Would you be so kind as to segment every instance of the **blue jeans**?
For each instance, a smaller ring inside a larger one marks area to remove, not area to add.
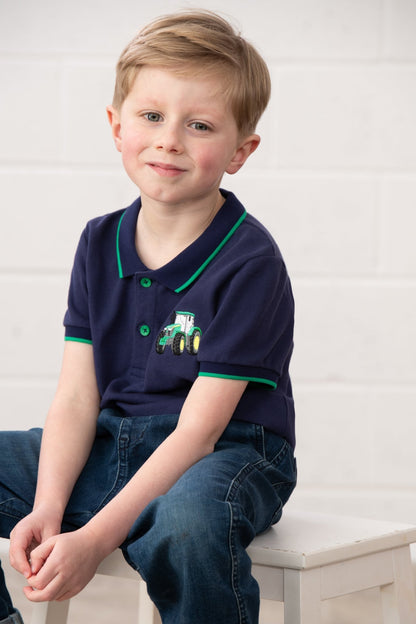
[[[281,517],[283,507],[296,483],[296,464],[291,447],[285,440],[257,425],[232,421],[216,445],[215,451],[192,466],[166,494],[153,500],[137,519],[121,547],[127,561],[147,581],[148,591],[166,624],[257,624],[259,608],[259,592],[257,583],[251,575],[251,562],[245,550],[256,534],[264,531]],[[116,410],[106,409],[99,415],[96,439],[89,459],[75,486],[64,516],[62,530],[69,531],[84,525],[122,488],[153,451],[175,429],[178,415],[125,418]],[[0,434],[0,535],[6,537],[17,522],[32,510],[42,430],[36,429],[25,432],[4,432]],[[4,584],[0,590],[0,600],[8,594]]]

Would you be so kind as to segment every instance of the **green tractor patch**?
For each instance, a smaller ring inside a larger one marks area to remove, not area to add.
[[[156,350],[158,354],[163,354],[165,350],[166,346],[170,346],[174,355],[180,355],[186,350],[191,355],[196,355],[198,351],[202,332],[200,328],[195,326],[195,316],[193,313],[176,311],[174,317],[174,321],[169,325],[165,327],[158,337],[156,343]]]

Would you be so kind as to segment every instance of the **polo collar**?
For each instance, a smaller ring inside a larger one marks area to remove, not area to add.
[[[140,273],[162,284],[178,293],[184,290],[193,283],[221,250],[244,220],[247,214],[244,208],[232,192],[220,190],[226,200],[221,208],[211,223],[201,236],[169,263],[154,271],[150,270],[141,262],[135,247],[135,234],[138,215],[142,203],[139,198],[121,214],[117,230],[117,260],[120,279]]]

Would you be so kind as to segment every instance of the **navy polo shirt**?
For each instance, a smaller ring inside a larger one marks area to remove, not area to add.
[[[96,372],[102,407],[118,407],[126,416],[155,415],[179,413],[196,376],[209,376],[250,381],[232,418],[262,425],[284,437],[294,446],[294,407],[288,369],[293,345],[294,306],[290,283],[280,251],[269,233],[255,218],[248,214],[232,192],[221,191],[226,200],[210,225],[198,239],[168,264],[156,270],[149,270],[139,259],[135,246],[135,229],[141,204],[140,198],[127,208],[89,221],[81,237],[75,257],[64,324],[66,339],[92,343]]]

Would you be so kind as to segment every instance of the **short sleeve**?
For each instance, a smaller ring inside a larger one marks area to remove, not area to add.
[[[223,290],[215,316],[204,334],[199,351],[200,375],[243,379],[277,388],[281,377],[286,374],[293,346],[294,304],[291,287],[285,265],[281,258],[272,256],[249,259],[234,276]]]
[[[68,296],[68,307],[64,318],[65,334],[65,340],[70,340],[82,342],[92,342],[89,318],[88,292],[86,271],[88,242],[88,238],[87,229],[85,229],[80,239],[75,256],[74,263],[72,271]]]

